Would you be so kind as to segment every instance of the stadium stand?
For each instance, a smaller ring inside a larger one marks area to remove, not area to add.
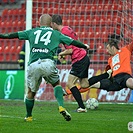
[[[75,29],[75,30],[79,36],[80,40],[86,43],[90,44],[91,49],[94,50],[96,47],[97,56],[97,58],[94,52],[91,59],[94,60],[98,61],[105,60],[106,57],[105,57],[103,53],[105,52],[105,44],[108,40],[108,36],[114,33],[115,31],[115,34],[121,34],[121,23],[122,19],[128,19],[122,17],[123,4],[122,1],[112,0],[97,0],[89,1],[89,0],[84,4],[83,5],[84,0],[72,0],[70,3],[70,0],[46,0],[44,1],[40,0],[37,0],[33,1],[33,19],[32,21],[33,27],[37,26],[37,20],[42,13],[49,13],[50,15],[55,14],[62,14],[64,22],[63,20],[64,25],[69,25]],[[0,28],[1,26],[0,32],[4,33],[9,32],[14,32],[20,30],[24,30],[26,25],[25,23],[26,9],[26,1],[24,0],[20,0],[19,2],[16,0],[0,0],[0,4],[8,8],[4,8],[1,11],[0,24]],[[9,43],[6,39],[4,41],[0,39],[0,62],[17,62],[18,54],[14,54],[14,53],[18,53],[21,48],[23,43],[25,42],[21,41],[13,40]],[[126,37],[133,36],[131,31],[127,30],[124,31],[124,36]],[[133,17],[129,15],[129,23],[133,28],[133,22],[132,24]],[[7,5],[11,5],[9,4],[15,4],[16,8],[7,7]],[[128,10],[128,6],[132,6],[127,4],[126,10]],[[20,48],[15,51],[15,47],[19,47]],[[20,5],[21,2],[21,7],[16,5]],[[73,4],[71,4],[75,2],[77,3]],[[60,4],[57,3],[60,2]],[[127,20],[122,20],[125,21]],[[16,46],[11,46],[14,45]]]

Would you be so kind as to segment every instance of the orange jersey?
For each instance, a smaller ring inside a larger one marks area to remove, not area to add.
[[[127,45],[119,50],[118,51],[114,56],[112,56],[108,59],[108,63],[113,71],[113,72],[112,76],[114,77],[116,75],[120,73],[127,73],[131,75],[132,74],[130,60],[131,60],[131,56],[133,49],[133,43],[132,43],[128,45]]]

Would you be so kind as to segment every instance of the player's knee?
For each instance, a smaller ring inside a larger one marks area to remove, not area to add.
[[[133,78],[129,78],[126,82],[127,87],[133,90]]]
[[[65,85],[69,88],[67,89],[71,89],[73,86],[76,86],[70,82],[69,82]]]
[[[81,88],[88,88],[89,86],[89,84],[85,83],[87,84],[80,84]]]
[[[28,89],[26,97],[29,99],[34,99],[34,97],[36,93],[37,92],[32,92],[31,89]]]

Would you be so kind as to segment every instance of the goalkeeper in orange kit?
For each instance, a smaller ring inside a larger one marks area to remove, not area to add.
[[[114,40],[111,40],[107,45],[106,49],[108,54],[110,54],[111,55],[109,59],[108,60],[108,64],[111,68],[113,72],[112,71],[112,76],[111,80],[107,79],[100,80],[100,81],[93,85],[91,86],[100,89],[102,89],[108,91],[119,91],[124,88],[129,88],[133,90],[133,80],[132,73],[131,62],[130,64],[131,57],[133,50],[133,42],[121,48],[119,48],[118,44],[119,43]]]

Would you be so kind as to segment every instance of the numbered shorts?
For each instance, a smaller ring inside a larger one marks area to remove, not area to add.
[[[27,84],[29,88],[30,88],[32,92],[36,92],[39,88],[40,84],[42,80],[42,78],[44,78],[46,82],[51,84],[51,85],[56,83],[59,79],[58,70],[55,65],[54,61],[50,59],[40,59],[38,60],[33,63],[32,63],[28,66],[27,73]]]

